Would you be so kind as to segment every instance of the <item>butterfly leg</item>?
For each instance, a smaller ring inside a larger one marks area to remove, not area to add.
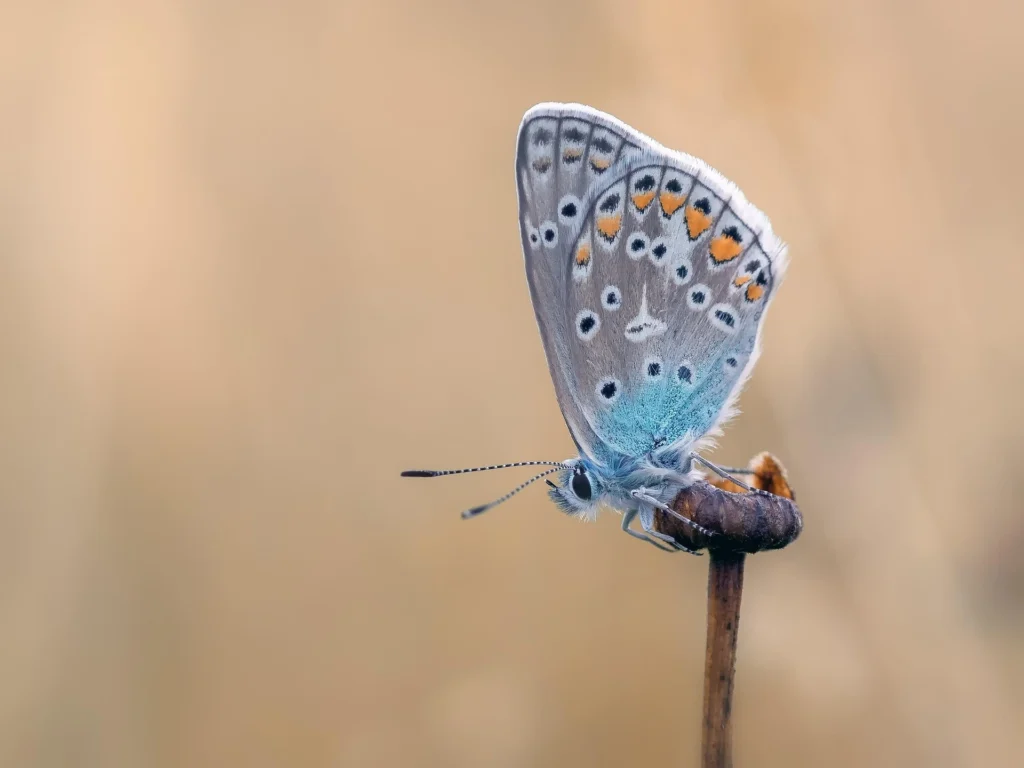
[[[690,453],[691,458],[702,464],[724,478],[729,480],[749,493],[769,495],[774,495],[769,492],[751,487],[731,474],[727,469],[719,466],[695,453]]]
[[[664,504],[648,493],[646,488],[641,487],[630,492],[632,497],[666,513],[694,529],[703,535],[709,537],[714,536],[715,533],[703,527],[694,521],[685,517],[670,507]],[[645,525],[644,529],[657,536],[658,532],[651,530]]]
[[[631,529],[630,525],[632,521],[638,514],[638,509],[632,509],[625,512],[622,517],[622,530],[633,537],[647,542],[659,549],[668,552],[676,552],[686,548],[681,547],[670,537],[665,537],[673,544],[669,547],[659,543],[654,539]]]

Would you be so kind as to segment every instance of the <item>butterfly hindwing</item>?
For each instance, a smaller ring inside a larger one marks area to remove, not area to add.
[[[529,112],[520,135],[519,160],[521,222],[531,291],[560,405],[579,445],[599,462],[613,461],[616,455],[639,457],[659,447],[702,437],[727,415],[756,357],[762,317],[784,269],[784,249],[765,218],[729,181],[697,159],[668,150],[611,118],[581,106],[544,105],[532,120]],[[579,146],[580,156],[564,169],[566,159]],[[565,216],[565,203],[572,202],[574,216]],[[602,168],[604,159],[614,154],[608,167]]]

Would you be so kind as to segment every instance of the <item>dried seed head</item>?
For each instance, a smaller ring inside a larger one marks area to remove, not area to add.
[[[690,548],[751,553],[784,547],[797,538],[802,529],[802,516],[793,500],[794,496],[781,463],[769,453],[761,453],[750,462],[751,486],[768,493],[747,493],[730,481],[722,480],[713,483],[699,482],[681,492],[671,505],[677,512],[716,534],[709,537],[662,511],[655,511],[655,526],[657,530],[672,536]]]

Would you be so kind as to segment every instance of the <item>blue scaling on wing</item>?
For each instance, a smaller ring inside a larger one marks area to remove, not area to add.
[[[608,115],[580,105],[545,104],[531,109],[523,119],[517,157],[521,230],[532,297],[560,407],[582,455],[597,465],[623,467],[665,445],[699,440],[730,414],[740,388],[756,357],[763,314],[785,269],[785,251],[765,218],[730,181],[695,157],[671,151]]]
[[[782,249],[762,217],[733,186],[698,162],[647,147],[617,166],[617,176],[580,199],[584,216],[572,249],[591,244],[593,257],[585,272],[571,279],[567,315],[575,324],[567,352],[575,381],[574,398],[609,458],[618,453],[637,458],[680,442],[694,444],[732,414],[738,393],[757,355],[761,321],[779,276]],[[613,288],[618,302],[610,308],[606,299]]]

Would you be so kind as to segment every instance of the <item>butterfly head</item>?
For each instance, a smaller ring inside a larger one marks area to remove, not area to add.
[[[559,473],[559,483],[548,481],[550,498],[562,511],[572,516],[590,520],[594,519],[599,505],[605,493],[604,484],[598,474],[581,460],[566,461],[568,467]]]

